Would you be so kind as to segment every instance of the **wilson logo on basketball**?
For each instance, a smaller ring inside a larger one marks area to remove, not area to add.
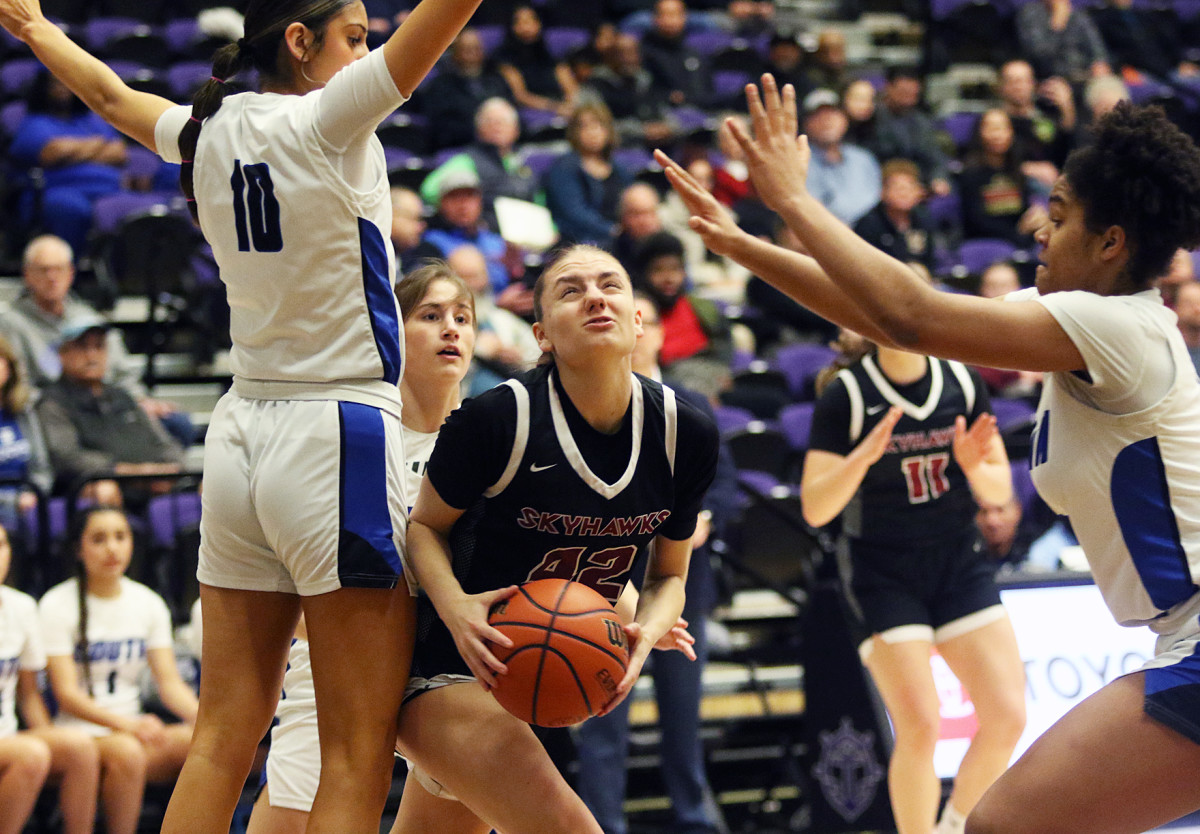
[[[607,631],[608,640],[613,646],[627,649],[627,639],[624,631],[619,622],[612,620],[604,620]]]

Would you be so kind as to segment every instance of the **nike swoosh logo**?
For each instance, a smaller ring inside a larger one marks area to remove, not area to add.
[[[882,404],[877,405],[873,406],[866,409],[866,415],[872,415],[877,414],[886,407]]]
[[[552,468],[558,464],[554,464],[544,465],[540,466],[536,464],[531,464],[529,471],[532,473],[536,473]]]

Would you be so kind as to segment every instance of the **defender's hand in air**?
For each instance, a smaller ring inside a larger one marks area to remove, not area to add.
[[[807,137],[798,136],[798,121],[795,89],[789,84],[780,92],[772,75],[763,74],[760,87],[750,83],[745,89],[753,136],[736,120],[727,120],[726,126],[743,150],[753,185],[764,204],[778,212],[789,200],[805,192],[810,153]]]
[[[655,158],[663,168],[668,180],[690,213],[689,225],[703,240],[706,247],[716,255],[729,255],[737,238],[745,235],[735,222],[730,212],[688,172],[660,150],[655,150]]]

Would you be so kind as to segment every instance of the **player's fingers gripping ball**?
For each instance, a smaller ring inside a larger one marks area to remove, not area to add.
[[[513,640],[512,648],[491,646],[497,658],[507,666],[507,674],[497,676],[493,694],[504,708],[523,721],[545,727],[560,727],[576,724],[595,714],[615,696],[618,684],[624,676],[629,659],[628,639],[614,608],[600,594],[580,583],[559,579],[542,579],[522,584],[515,595],[494,605],[489,613],[489,624]]]

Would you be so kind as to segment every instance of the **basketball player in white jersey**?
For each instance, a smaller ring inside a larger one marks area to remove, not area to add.
[[[414,604],[401,580],[405,519],[398,389],[403,351],[392,283],[391,212],[383,153],[373,129],[410,95],[479,4],[479,0],[429,0],[419,5],[380,50],[367,54],[367,15],[360,0],[250,0],[242,38],[216,52],[212,76],[188,108],[132,89],[45,18],[35,0],[0,0],[0,22],[93,110],[165,159],[182,163],[181,184],[217,260],[231,308],[233,390],[217,407],[207,440],[199,575],[205,615],[205,667],[196,737],[163,824],[166,833],[226,832],[257,745],[270,723],[282,683],[286,654],[302,606],[306,617],[316,691],[321,703],[322,781],[307,830],[356,834],[375,833],[390,784],[395,718],[411,655]],[[256,70],[264,91],[225,97],[229,77]]]
[[[1121,834],[1147,831],[1200,807],[1200,653],[1200,473],[1200,384],[1173,319],[1153,285],[1178,249],[1200,247],[1200,150],[1157,109],[1121,104],[1097,123],[1094,143],[1073,153],[1050,194],[1049,219],[1035,234],[1040,250],[1036,289],[998,301],[937,292],[914,277],[905,266],[874,249],[822,208],[804,188],[809,154],[806,138],[797,139],[795,92],[764,75],[761,85],[746,88],[754,135],[732,124],[761,198],[781,215],[812,256],[787,252],[744,235],[687,173],[660,154],[673,184],[694,214],[690,222],[716,253],[729,255],[815,312],[884,344],[979,365],[1047,373],[1033,445],[1033,481],[1052,508],[1070,517],[1106,602],[1120,624],[1147,625],[1160,636],[1155,657],[1142,670],[1117,678],[1055,723],[986,793],[967,821],[967,834],[1006,832]]]
[[[38,676],[47,667],[36,600],[4,583],[11,565],[12,549],[6,528],[0,525],[0,798],[0,833],[17,834],[24,830],[47,778],[53,776],[58,782],[63,834],[91,834],[94,828],[100,770],[99,752],[92,738],[79,729],[52,726],[50,714],[39,690]],[[18,710],[27,728],[19,728]]]
[[[401,384],[406,494],[415,498],[442,421],[459,405],[461,384],[472,361],[476,335],[473,296],[467,285],[440,260],[415,269],[398,282],[396,292],[404,323],[406,369]],[[307,636],[302,619],[289,655],[282,697],[276,711],[278,723],[272,730],[264,784],[250,820],[247,834],[301,834],[305,829],[322,765],[317,739],[317,709],[313,690]],[[438,800],[435,809],[445,830],[460,830],[453,815],[468,812],[458,803]]]

